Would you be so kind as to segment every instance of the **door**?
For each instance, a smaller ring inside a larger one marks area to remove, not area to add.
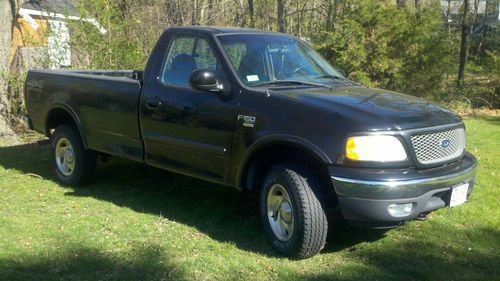
[[[215,93],[196,90],[189,86],[189,76],[195,69],[209,69],[215,71],[218,76],[225,76],[224,72],[209,43],[206,39],[195,35],[178,35],[172,39],[170,46],[155,81],[144,86],[141,102],[141,125],[145,147],[145,162],[151,165],[219,182],[225,182],[228,175],[230,146],[236,119],[236,114],[233,106],[228,101],[224,101]]]

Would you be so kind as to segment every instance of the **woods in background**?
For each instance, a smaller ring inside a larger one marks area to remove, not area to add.
[[[72,59],[72,68],[97,69],[143,69],[149,54],[161,33],[170,26],[199,25],[248,27],[288,33],[300,37],[311,44],[337,68],[342,69],[348,77],[366,86],[383,88],[430,99],[442,103],[456,110],[484,107],[489,108],[500,108],[500,71],[499,4],[497,0],[267,0],[81,0],[76,2],[78,12],[82,18],[94,18],[107,32],[103,33],[86,21],[68,21]],[[22,93],[22,73],[11,73],[9,77],[9,91]],[[12,101],[3,108],[15,108],[9,112],[22,113],[23,105]],[[6,96],[19,97],[21,94],[11,93]]]
[[[499,70],[498,1],[469,0],[465,1],[418,1],[390,0],[382,1],[360,0],[313,0],[309,1],[287,0],[169,0],[160,1],[145,0],[91,0],[79,2],[81,13],[94,17],[110,32],[103,36],[90,26],[80,23],[72,23],[72,46],[79,55],[80,67],[89,68],[142,69],[157,38],[169,25],[204,25],[248,27],[290,33],[308,41],[338,68],[343,69],[349,78],[369,86],[385,88],[444,102],[453,102],[454,107],[499,107]],[[491,14],[496,14],[497,19],[492,21]],[[464,11],[464,2],[468,7]]]

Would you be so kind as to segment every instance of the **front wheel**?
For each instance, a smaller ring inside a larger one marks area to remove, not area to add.
[[[261,189],[260,203],[261,215],[266,233],[273,246],[276,250],[293,258],[300,259],[313,256],[322,250],[325,244],[326,240],[328,225],[326,216],[319,199],[313,190],[317,191],[319,196],[319,187],[316,178],[306,168],[294,163],[284,163],[272,166],[268,172]]]
[[[57,127],[54,132],[51,139],[51,145],[53,160],[57,181],[64,186],[71,186],[75,187],[83,185],[91,181],[95,175],[96,167],[96,156],[95,152],[85,149],[76,126],[64,124]]]

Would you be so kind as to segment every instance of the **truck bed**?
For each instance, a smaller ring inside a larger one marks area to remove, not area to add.
[[[74,118],[79,118],[87,147],[97,151],[104,152],[142,162],[143,156],[143,147],[140,135],[139,117],[139,102],[142,80],[142,72],[133,70],[29,70],[26,82],[26,106],[34,129],[45,134],[49,134],[46,127],[49,122],[48,117],[50,112],[59,108],[72,112]]]

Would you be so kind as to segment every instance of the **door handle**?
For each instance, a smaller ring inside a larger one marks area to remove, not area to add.
[[[145,103],[147,108],[152,109],[156,109],[160,107],[161,105],[161,100],[157,97],[150,99],[146,99]]]

